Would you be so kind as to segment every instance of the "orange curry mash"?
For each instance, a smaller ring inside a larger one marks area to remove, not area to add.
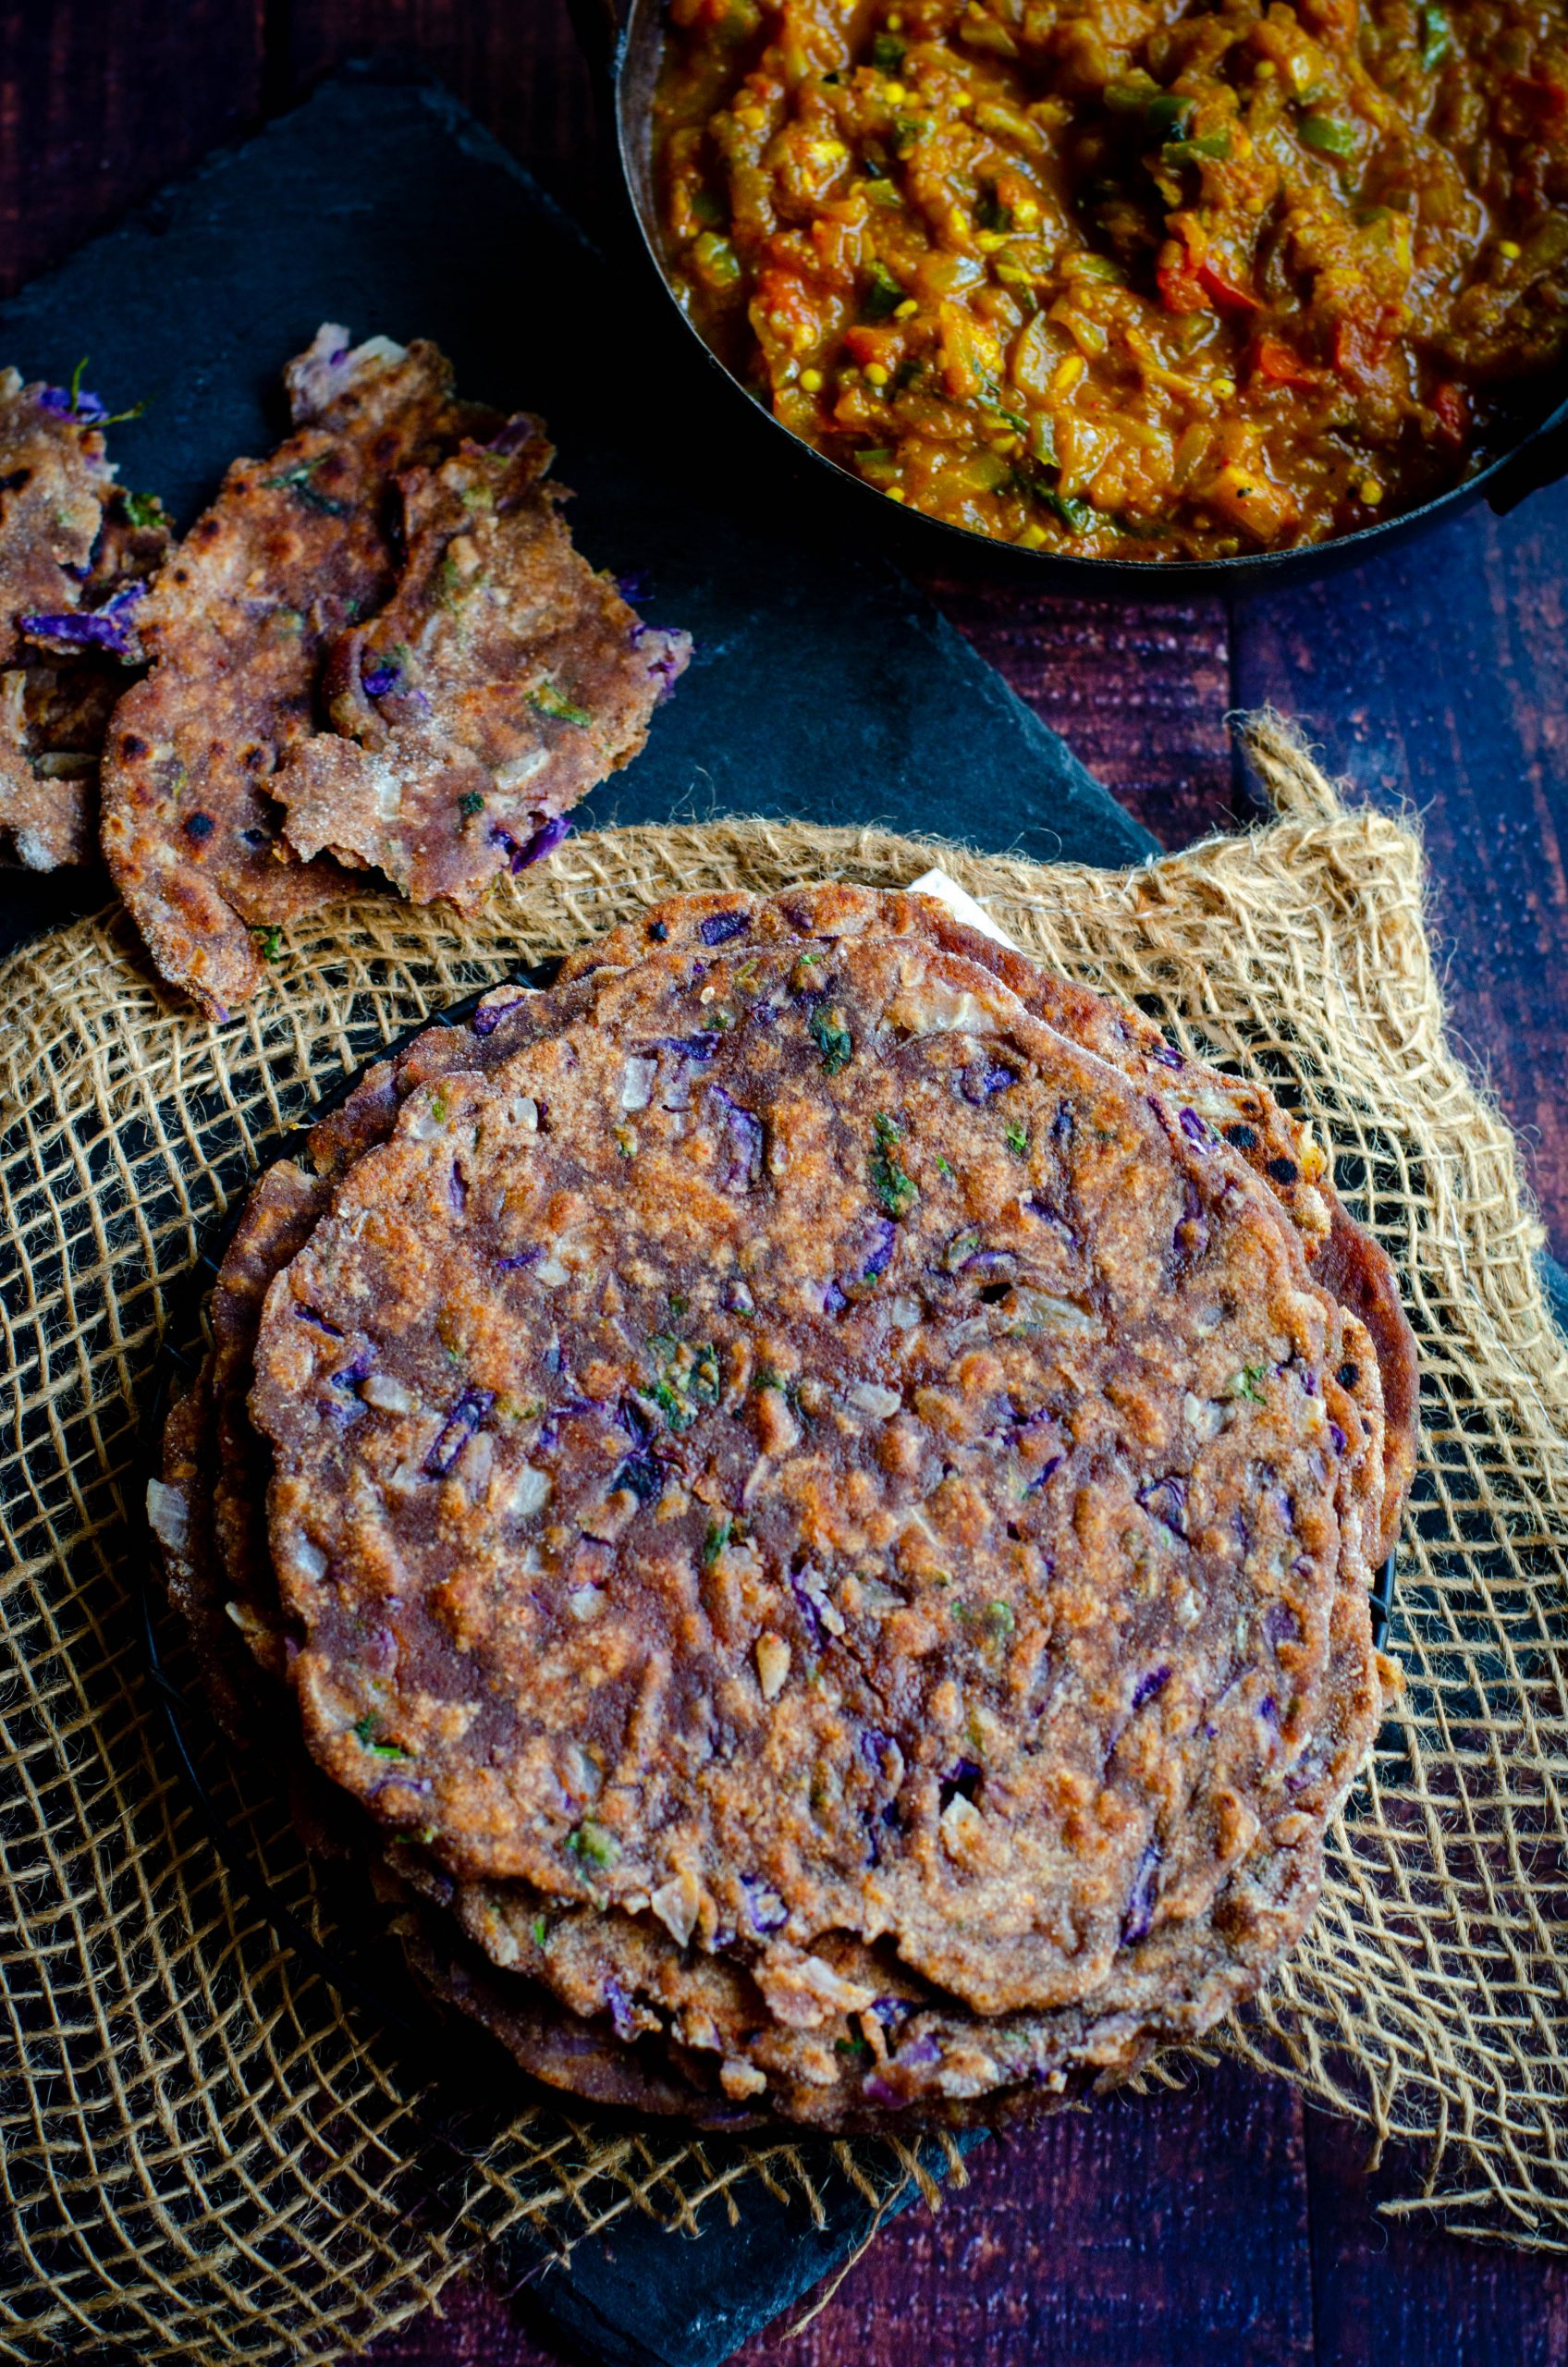
[[[662,218],[675,286],[706,339],[765,394],[782,423],[896,500],[994,537],[1086,555],[1213,558],[1325,539],[1428,497],[1479,463],[1506,387],[1559,362],[1568,337],[1568,24],[1562,0],[1222,0],[1219,6],[1102,0],[673,0],[655,135]]]

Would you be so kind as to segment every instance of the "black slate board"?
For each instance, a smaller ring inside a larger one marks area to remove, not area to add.
[[[468,392],[545,413],[557,438],[578,540],[595,561],[648,579],[643,613],[694,632],[699,654],[642,757],[593,801],[594,817],[633,821],[740,810],[931,831],[1038,856],[1120,865],[1154,852],[1154,843],[904,579],[842,532],[812,472],[784,463],[763,481],[719,384],[656,300],[607,265],[449,95],[426,85],[349,73],[242,149],[220,157],[0,310],[0,361],[58,382],[90,354],[89,383],[116,409],[141,399],[143,417],[112,432],[124,484],[160,492],[187,524],[236,453],[262,451],[284,428],[278,369],[330,316],[363,333],[433,336],[452,354]],[[827,2178],[827,2227],[750,2189],[737,2227],[715,2206],[700,2245],[668,2237],[639,2217],[576,2250],[563,2271],[524,2255],[509,2262],[568,2348],[606,2367],[712,2367],[848,2254],[870,2226],[864,2202],[840,2177]],[[0,879],[0,947],[102,902],[106,884],[98,873]]]
[[[187,525],[236,453],[263,451],[286,427],[278,370],[327,317],[366,333],[433,337],[453,356],[466,392],[546,415],[560,448],[557,475],[575,489],[573,533],[594,561],[647,582],[643,613],[692,632],[697,656],[640,760],[603,787],[581,818],[630,821],[743,811],[936,831],[1034,855],[1121,865],[1154,851],[1154,842],[913,587],[842,524],[812,469],[759,460],[752,421],[699,355],[646,275],[611,268],[447,92],[349,72],[239,150],[222,155],[0,309],[0,359],[58,381],[87,353],[89,384],[116,410],[141,400],[143,416],[111,432],[123,484],[158,491]],[[103,901],[97,874],[0,885],[0,945]]]

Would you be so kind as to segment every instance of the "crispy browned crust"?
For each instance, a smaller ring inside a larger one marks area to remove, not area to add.
[[[739,2012],[720,2020],[707,2011],[702,1977],[710,1965],[671,1957],[665,2014],[626,2001],[616,1949],[606,1948],[595,2012],[557,2002],[557,1987],[463,1950],[446,1918],[426,1925],[426,1943],[464,1974],[443,1993],[532,2069],[529,2056],[512,2044],[514,2030],[532,2040],[542,2005],[611,2044],[619,2018],[630,2036],[619,2047],[627,2067],[665,2063],[683,2081],[676,2101],[654,2104],[628,2095],[640,2108],[676,2112],[704,2126],[736,2127],[766,2116],[838,2133],[999,2125],[1040,2116],[1126,2082],[1162,2047],[1198,2039],[1247,1996],[1308,1924],[1321,1886],[1320,1835],[1306,1848],[1259,1847],[1201,1919],[1117,1985],[1108,1998],[1055,2016],[1016,2015],[989,2021],[933,1993],[880,1995],[879,2009],[840,2018],[808,2041],[774,2024],[743,1974],[725,1968]]]
[[[563,985],[602,967],[626,965],[666,945],[704,946],[705,930],[741,917],[746,931],[729,942],[877,934],[921,933],[994,971],[1044,1022],[1140,1077],[1170,1103],[1190,1102],[1263,1181],[1295,1223],[1315,1263],[1315,1278],[1364,1322],[1376,1349],[1378,1378],[1361,1373],[1348,1386],[1368,1421],[1382,1426],[1383,1480],[1370,1558],[1380,1563],[1394,1548],[1415,1468],[1419,1439],[1419,1368],[1415,1336],[1403,1313],[1392,1264],[1373,1238],[1349,1216],[1335,1191],[1325,1153],[1265,1089],[1180,1054],[1144,1014],[1119,1000],[1071,981],[961,923],[936,899],[835,882],[780,892],[770,898],[721,889],[674,897],[568,955],[559,976]]]
[[[264,1499],[267,1466],[262,1447],[245,1414],[244,1398],[261,1306],[272,1275],[303,1245],[326,1203],[327,1184],[290,1159],[269,1169],[252,1193],[220,1267],[212,1308],[213,1352],[211,1376],[215,1475],[212,1490],[211,1534],[215,1564],[214,1576],[226,1601],[234,1601],[245,1645],[266,1673],[280,1679],[285,1668],[286,1631],[265,1542],[254,1517],[255,1504]]]
[[[448,448],[480,416],[455,404],[447,362],[428,344],[400,350],[374,341],[348,354],[346,333],[327,327],[289,372],[297,430],[268,460],[235,461],[215,500],[160,571],[141,615],[141,634],[153,668],[123,700],[113,719],[104,770],[103,849],[112,875],[164,977],[221,1020],[262,982],[275,929],[350,891],[350,881],[335,864],[299,865],[279,842],[279,814],[268,792],[278,767],[312,729],[314,686],[324,651],[352,619],[386,598],[395,577],[386,501],[397,475]]]
[[[147,1510],[157,1548],[167,1600],[190,1638],[208,1706],[226,1733],[243,1732],[249,1715],[250,1676],[237,1630],[227,1617],[212,1528],[212,1493],[214,1445],[212,1390],[212,1360],[209,1355],[188,1390],[173,1404],[165,1425],[159,1477],[149,1488]]]
[[[1419,1356],[1414,1332],[1403,1309],[1391,1261],[1362,1226],[1356,1223],[1334,1196],[1330,1236],[1315,1258],[1315,1275],[1365,1327],[1377,1357],[1383,1402],[1385,1485],[1370,1559],[1378,1564],[1393,1551],[1415,1472],[1419,1437]],[[1355,1385],[1347,1372],[1342,1376],[1348,1388]]]
[[[565,492],[544,479],[554,456],[541,422],[520,413],[490,449],[472,442],[436,466],[410,472],[399,480],[408,554],[394,594],[374,619],[346,633],[332,649],[325,682],[333,729],[295,750],[275,781],[289,844],[306,859],[327,850],[342,862],[377,867],[416,902],[443,899],[470,911],[500,872],[531,860],[543,828],[643,747],[655,702],[686,661],[686,638],[644,627],[607,577],[595,573],[575,549],[557,511]]]
[[[484,2028],[530,2077],[602,2107],[692,2120],[701,2126],[735,2129],[756,2126],[763,2116],[729,2106],[657,2066],[656,2050],[634,2051],[620,2042],[607,2016],[585,2021],[527,1982],[498,1977],[477,1951],[464,1946],[445,1918],[410,1912],[399,1919],[399,1934],[410,1967],[429,1995]]]

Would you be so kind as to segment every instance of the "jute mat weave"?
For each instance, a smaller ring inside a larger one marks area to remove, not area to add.
[[[482,2112],[452,2096],[395,2034],[283,1946],[225,1870],[155,1718],[139,1646],[139,1420],[162,1337],[206,1228],[240,1189],[258,1148],[344,1068],[476,985],[570,945],[675,889],[843,878],[901,885],[938,859],[1023,945],[1069,973],[1138,1000],[1182,1043],[1265,1078],[1332,1141],[1341,1188],[1397,1258],[1425,1355],[1423,1470],[1403,1547],[1392,1644],[1410,1682],[1333,1839],[1324,1902],[1305,1947],[1225,2043],[1417,2151],[1405,2202],[1466,2230],[1568,2250],[1568,1353],[1551,1325],[1532,1258],[1539,1241],[1509,1134],[1446,1044],[1415,833],[1386,816],[1350,811],[1271,717],[1250,735],[1275,820],[1124,875],[1033,865],[891,836],[747,820],[602,831],[509,886],[472,927],[378,901],[298,929],[252,1014],[219,1031],[159,996],[122,914],[106,913],[16,954],[0,975],[0,1297],[11,1372],[0,1480],[6,1553],[0,1661],[0,2165],[13,2242],[0,2281],[0,2356],[251,2361],[336,2357],[428,2304],[457,2268],[521,2225],[561,2250],[630,2210],[693,2230],[705,2199],[742,2197],[748,2180],[811,2198],[832,2149],[788,2142],[692,2142],[668,2125],[632,2129],[521,2094]],[[282,1784],[251,1766],[226,1805],[269,1879],[326,1935],[337,1909],[295,1840]],[[906,2148],[856,2144],[837,2156],[873,2201],[921,2172]]]

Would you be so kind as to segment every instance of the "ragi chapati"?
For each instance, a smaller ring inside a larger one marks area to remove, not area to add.
[[[394,595],[373,619],[344,632],[328,657],[324,687],[331,727],[294,750],[273,783],[290,846],[307,859],[326,850],[344,863],[379,868],[413,901],[441,899],[472,910],[499,874],[534,861],[558,835],[560,816],[643,745],[652,711],[687,662],[687,637],[643,624],[609,577],[595,572],[574,546],[558,510],[567,494],[547,476],[554,455],[541,421],[519,413],[488,447],[471,442],[437,463],[405,472],[398,486],[405,556]]]
[[[37,871],[86,862],[94,849],[99,765],[109,716],[141,655],[136,636],[137,609],[168,540],[157,502],[122,493],[106,456],[104,402],[84,386],[23,386],[15,370],[0,371],[0,844],[8,859]]]
[[[909,941],[693,962],[672,955],[606,988],[589,1024],[519,1054],[494,1078],[458,1077],[412,1096],[391,1144],[350,1171],[329,1219],[268,1295],[253,1407],[275,1446],[274,1544],[286,1602],[307,1629],[296,1675],[312,1747],[337,1781],[466,1871],[523,1876],[547,1894],[628,1902],[695,1881],[701,1936],[742,1918],[750,1883],[788,1903],[753,1970],[775,2017],[807,2027],[834,2006],[812,1952],[825,1932],[893,1936],[902,1958],[983,2010],[1072,2002],[1102,1981],[1158,1852],[1152,1922],[1194,1914],[1256,1837],[1256,1794],[1306,1749],[1341,1546],[1335,1451],[1322,1386],[1338,1351],[1338,1310],[1311,1285],[1280,1217],[1212,1140],[1194,1139],[1117,1073],[1043,1027],[975,966]],[[898,1844],[867,1871],[864,1827],[887,1788],[865,1748],[888,1735]],[[1047,1763],[1023,1746],[1049,1709]]]
[[[325,652],[346,628],[385,600],[397,578],[388,501],[397,475],[499,423],[497,415],[456,401],[449,364],[428,343],[401,348],[379,337],[349,350],[347,331],[329,324],[286,373],[296,430],[266,460],[236,460],[214,501],[159,572],[139,619],[153,670],[124,699],[113,719],[104,768],[103,848],[112,876],[162,975],[220,1020],[256,989],[289,921],[352,892],[350,877],[336,864],[293,861],[280,840],[281,813],[269,793],[278,768],[314,728],[316,679]]]

